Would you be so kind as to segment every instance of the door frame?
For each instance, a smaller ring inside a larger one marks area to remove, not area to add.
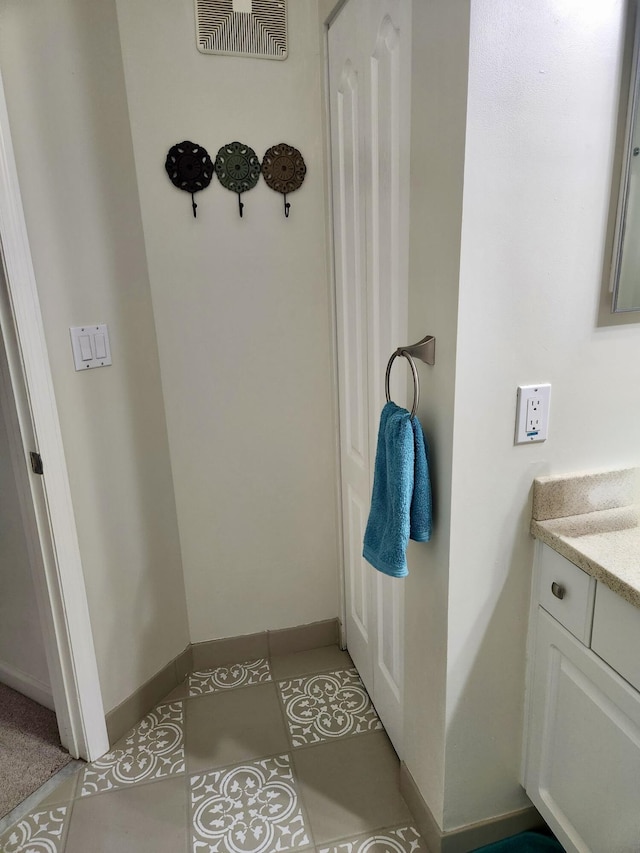
[[[93,760],[108,751],[109,746],[79,545],[63,444],[35,277],[19,185],[3,82],[0,75],[0,241],[4,274],[0,287],[0,326],[6,352],[8,377],[15,400],[23,454],[23,475],[18,482],[23,512],[26,516],[29,551],[38,597],[54,701],[62,743],[72,756]],[[27,462],[30,450],[39,451],[44,463],[44,477],[30,473]]]
[[[326,199],[325,220],[325,230],[327,250],[327,264],[329,295],[331,346],[335,454],[334,459],[336,506],[337,555],[338,575],[338,602],[340,625],[340,648],[347,649],[346,569],[344,559],[343,511],[341,476],[340,412],[339,391],[339,362],[338,353],[336,275],[335,271],[334,224],[333,168],[331,142],[330,83],[329,54],[329,29],[336,17],[349,0],[321,0],[320,9],[320,40],[322,56],[322,106],[324,130],[323,137],[325,174],[324,178]]]

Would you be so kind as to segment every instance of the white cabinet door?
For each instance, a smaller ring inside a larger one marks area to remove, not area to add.
[[[402,581],[381,576],[361,556],[364,531],[369,511],[378,423],[384,400],[385,365],[393,350],[407,341],[410,84],[410,0],[349,0],[329,29],[329,63],[335,266],[336,285],[344,548],[347,646],[399,755],[402,751],[403,632],[404,590]],[[393,373],[392,398],[401,405],[406,403],[406,375],[400,368]]]
[[[538,608],[531,711],[529,726],[526,785],[527,793],[567,851],[583,853],[637,853],[640,849],[640,696],[593,653],[579,642],[542,609]]]

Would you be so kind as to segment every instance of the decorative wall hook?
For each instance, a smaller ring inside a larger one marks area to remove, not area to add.
[[[306,165],[300,151],[287,143],[280,143],[268,149],[265,153],[262,164],[262,171],[265,181],[270,188],[284,195],[284,216],[288,219],[291,205],[287,200],[287,194],[299,189],[303,182],[306,174]]]
[[[238,195],[239,215],[243,216],[244,205],[241,199],[241,194],[254,188],[259,180],[261,167],[260,162],[255,152],[251,147],[236,141],[223,146],[219,149],[215,163],[215,171],[222,186]]]
[[[186,140],[171,147],[166,157],[165,168],[170,179],[176,187],[191,194],[193,214],[195,219],[197,205],[194,197],[195,193],[209,186],[213,173],[213,166],[210,156],[204,147]]]

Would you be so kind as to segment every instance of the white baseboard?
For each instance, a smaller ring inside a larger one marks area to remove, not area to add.
[[[4,662],[0,661],[0,682],[55,712],[51,687],[45,683],[10,665]]]

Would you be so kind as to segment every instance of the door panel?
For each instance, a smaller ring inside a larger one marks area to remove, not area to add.
[[[365,198],[364,187],[361,79],[356,47],[350,36],[357,24],[356,5],[349,3],[339,15],[340,27],[331,28],[330,51],[332,172],[338,356],[339,370],[340,439],[346,600],[346,632],[349,651],[369,692],[373,696],[373,665],[370,650],[369,626],[371,619],[371,573],[361,554],[369,503],[371,479],[369,438],[370,428],[368,389],[369,384],[365,234]]]
[[[406,333],[406,309],[399,284],[400,262],[399,253],[401,238],[398,233],[400,197],[399,179],[398,120],[399,61],[400,37],[389,16],[385,15],[371,44],[369,96],[368,100],[370,135],[368,158],[370,173],[368,208],[368,241],[372,312],[372,363],[374,367],[371,390],[373,411],[379,411],[384,403],[384,377],[387,361],[391,353],[401,342],[399,336]],[[393,371],[392,380],[393,399],[401,405],[405,404],[406,384],[402,381],[403,371]]]
[[[369,390],[370,434],[376,436],[380,411],[385,402],[384,383],[387,362],[391,354],[400,344],[407,341],[408,312],[408,219],[409,197],[408,147],[410,131],[410,3],[403,0],[367,0],[363,5],[367,18],[364,52],[368,79],[366,106],[368,133],[366,160],[369,176],[367,183],[367,276],[369,288],[369,347],[370,381]],[[402,580],[390,578],[375,572],[374,608],[376,642],[373,651],[374,702],[398,754],[402,749],[402,715],[404,616],[404,585]],[[401,359],[391,377],[391,397],[400,405],[406,405],[406,366]]]
[[[348,648],[399,755],[402,749],[402,708],[404,587],[402,581],[379,574],[361,558],[362,541],[369,508],[379,416],[384,403],[384,375],[391,352],[407,340],[407,309],[410,94],[410,0],[349,0],[329,29],[329,65],[334,218],[334,240],[337,305],[342,484]],[[392,399],[405,406],[407,373],[399,365],[392,375]],[[368,439],[355,442],[356,424],[363,424]],[[363,450],[356,457],[353,447]]]
[[[350,604],[349,613],[365,643],[369,643],[369,577],[366,563],[361,556],[363,531],[366,524],[367,508],[349,486],[349,505],[347,517],[349,522],[350,591]]]
[[[338,137],[337,144],[340,157],[338,169],[339,191],[340,258],[341,262],[340,279],[352,285],[340,288],[341,302],[342,339],[345,349],[345,359],[350,368],[344,375],[345,397],[345,434],[346,449],[352,461],[361,468],[368,464],[368,416],[366,396],[367,369],[365,300],[366,292],[362,266],[362,241],[361,228],[359,127],[358,116],[359,96],[357,75],[348,61],[344,67],[338,91]]]

